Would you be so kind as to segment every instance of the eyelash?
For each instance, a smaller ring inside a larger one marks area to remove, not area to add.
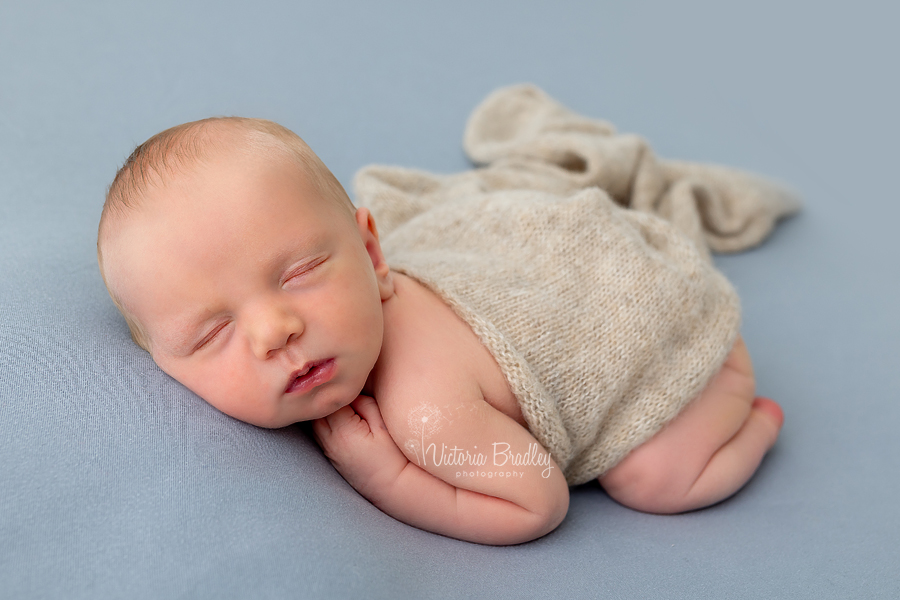
[[[326,257],[315,258],[314,260],[304,264],[290,273],[283,281],[282,285],[293,279],[307,274],[323,263],[326,259]]]
[[[215,339],[219,334],[229,323],[223,323],[215,328],[200,341],[196,347],[197,351],[205,347]]]

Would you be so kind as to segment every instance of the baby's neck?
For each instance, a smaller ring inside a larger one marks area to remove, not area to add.
[[[368,377],[361,393],[377,398],[378,393],[386,379],[389,367],[393,363],[390,359],[397,337],[397,332],[406,315],[413,309],[411,295],[414,285],[408,277],[397,272],[391,271],[394,287],[394,293],[388,298],[382,301],[383,323],[383,339],[379,356]]]

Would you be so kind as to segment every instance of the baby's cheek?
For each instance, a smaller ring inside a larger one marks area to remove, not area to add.
[[[208,378],[223,397],[241,398],[247,400],[255,396],[262,396],[265,390],[258,374],[239,358],[230,357],[207,372]]]
[[[204,376],[204,368],[189,358],[184,360],[178,360],[168,361],[161,359],[156,361],[163,371],[197,395],[208,402],[212,403],[213,394],[210,388],[208,378]]]
[[[233,361],[217,361],[217,362],[201,365],[194,369],[190,375],[191,383],[188,387],[210,404],[229,415],[238,417],[233,412],[241,405],[236,400],[245,394],[242,384],[243,377],[236,367]]]

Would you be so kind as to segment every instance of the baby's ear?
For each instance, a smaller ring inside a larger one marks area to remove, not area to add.
[[[367,208],[358,208],[355,217],[359,233],[362,239],[373,265],[382,300],[386,300],[394,294],[394,288],[390,269],[384,257],[379,241],[377,229],[374,218]]]

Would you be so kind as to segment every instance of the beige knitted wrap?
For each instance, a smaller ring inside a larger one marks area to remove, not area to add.
[[[393,269],[411,276],[433,290],[465,320],[496,359],[519,403],[532,435],[552,454],[571,486],[598,477],[659,430],[702,390],[724,361],[737,335],[740,319],[739,302],[732,286],[710,263],[707,250],[738,250],[761,241],[777,219],[800,206],[789,192],[754,176],[722,167],[658,162],[640,137],[615,135],[611,125],[575,115],[530,85],[497,90],[471,115],[464,142],[470,158],[489,166],[454,175],[440,176],[408,169],[374,166],[360,170],[355,180],[357,202],[371,210],[378,223],[383,249]]]

